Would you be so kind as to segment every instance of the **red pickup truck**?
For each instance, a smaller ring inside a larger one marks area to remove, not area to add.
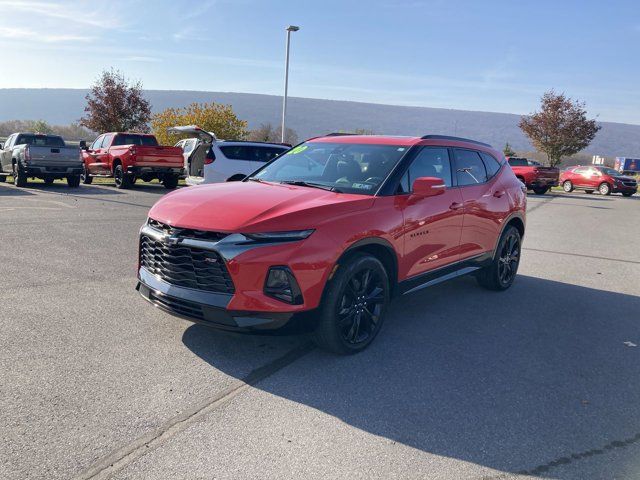
[[[507,157],[508,162],[516,176],[521,182],[525,184],[527,189],[533,190],[535,194],[541,195],[546,193],[552,187],[558,185],[560,172],[558,168],[552,167],[545,167],[538,163],[525,158],[511,157]]]
[[[81,142],[80,146],[82,153],[83,166],[82,183],[91,184],[93,177],[114,177],[116,188],[123,189],[131,187],[139,178],[146,182],[156,179],[160,180],[167,189],[173,189],[177,186],[179,179],[183,172],[184,162],[183,153],[180,147],[160,146],[154,136],[146,134],[113,132],[100,135],[89,147],[85,142]]]

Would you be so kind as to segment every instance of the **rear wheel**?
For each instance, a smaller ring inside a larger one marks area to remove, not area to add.
[[[7,176],[5,175],[0,175],[0,183],[2,183],[6,182]]]
[[[126,189],[130,188],[132,184],[130,176],[124,172],[124,170],[121,164],[117,164],[114,170],[114,179],[116,188],[121,189]]]
[[[356,254],[340,265],[333,278],[327,286],[320,311],[320,320],[314,335],[314,342],[322,348],[338,354],[353,354],[364,350],[379,333],[390,298],[390,288],[388,274],[380,261],[371,255]]]
[[[179,180],[179,176],[177,175],[167,174],[163,176],[162,182],[163,184],[166,189],[174,189],[177,187]]]
[[[81,175],[80,176],[81,182],[84,184],[88,185],[92,183],[93,179],[89,173],[86,167],[87,166],[83,166],[83,170]]]
[[[27,187],[27,178],[26,173],[17,163],[13,165],[13,169],[14,185],[18,187]]]
[[[567,193],[571,193],[574,189],[574,187],[571,181],[567,180],[568,181],[563,182],[563,190]]]
[[[47,185],[48,186],[53,184],[54,182],[54,178],[50,177],[46,177],[44,180],[45,185]]]
[[[535,187],[533,190],[535,194],[540,195],[542,195],[546,193],[549,189],[549,187]]]
[[[521,237],[517,228],[509,225],[503,234],[499,242],[495,257],[490,265],[482,270],[476,277],[480,285],[488,289],[501,291],[510,287],[515,279],[519,265],[521,249]]]
[[[611,194],[611,188],[609,184],[605,182],[604,182],[598,187],[598,191],[599,191],[601,195],[607,196]]]
[[[71,175],[66,177],[68,187],[72,188],[76,188],[80,186],[81,179],[80,175]]]

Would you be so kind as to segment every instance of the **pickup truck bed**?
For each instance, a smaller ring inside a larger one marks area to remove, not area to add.
[[[552,187],[558,185],[560,173],[558,168],[552,167],[548,167],[537,164],[533,164],[524,158],[509,157],[507,160],[517,178],[525,185],[527,189],[532,190],[537,194],[544,194]]]

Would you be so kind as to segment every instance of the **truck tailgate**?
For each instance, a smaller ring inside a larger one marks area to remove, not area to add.
[[[29,162],[35,165],[46,166],[59,166],[63,167],[68,166],[75,166],[81,164],[79,149],[75,147],[57,147],[35,146],[28,146]]]
[[[135,146],[135,162],[136,166],[145,167],[183,167],[184,159],[182,151],[179,147],[165,146],[159,146],[155,147],[149,146]]]
[[[559,169],[552,167],[548,167],[538,166],[534,168],[534,172],[537,178],[541,179],[550,180],[554,180],[559,181]]]

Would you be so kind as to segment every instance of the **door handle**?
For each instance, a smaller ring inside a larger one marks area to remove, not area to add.
[[[505,193],[504,191],[496,190],[498,191],[494,191],[493,196],[497,198],[501,198]]]
[[[462,203],[453,202],[449,207],[450,210],[458,210],[464,207]]]

